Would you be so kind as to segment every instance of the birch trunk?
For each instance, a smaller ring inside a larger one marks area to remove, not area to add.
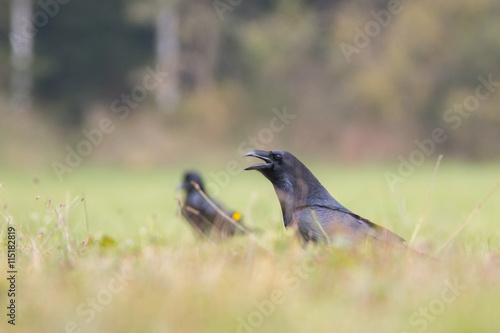
[[[168,79],[159,86],[156,95],[157,104],[159,108],[167,112],[173,109],[177,104],[180,97],[178,81],[178,66],[179,52],[178,31],[179,19],[176,4],[176,0],[159,0],[159,10],[156,16],[156,52],[157,60],[161,70],[169,73]]]
[[[11,47],[11,64],[12,68],[11,77],[11,107],[14,112],[28,112],[32,107],[32,92],[33,80],[32,73],[33,53],[34,39],[37,29],[31,24],[31,19],[33,12],[31,0],[12,0],[11,7],[11,32],[9,36]]]

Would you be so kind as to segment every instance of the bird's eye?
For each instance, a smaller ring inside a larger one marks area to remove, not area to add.
[[[277,154],[274,156],[276,160],[282,160],[282,155],[281,154]]]

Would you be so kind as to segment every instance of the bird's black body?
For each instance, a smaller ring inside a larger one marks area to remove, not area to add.
[[[203,236],[218,237],[223,237],[232,236],[236,233],[247,229],[240,223],[241,214],[237,212],[230,212],[221,206],[221,204],[207,197],[201,177],[197,172],[189,171],[184,174],[182,187],[186,192],[185,199],[181,210],[183,215],[199,235]]]
[[[361,217],[346,208],[334,199],[307,167],[288,151],[266,151],[254,150],[243,155],[261,158],[265,163],[257,164],[246,168],[245,170],[256,170],[262,173],[273,185],[279,200],[283,215],[285,227],[296,227],[305,240],[320,240],[330,243],[346,242],[353,245],[365,240],[401,245],[405,241],[396,234]]]

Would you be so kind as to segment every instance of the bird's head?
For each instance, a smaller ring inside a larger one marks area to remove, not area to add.
[[[193,183],[194,183],[198,184],[201,190],[203,190],[203,182],[201,177],[199,173],[191,170],[192,171],[187,171],[184,173],[183,180],[181,187],[183,189],[189,192],[196,190],[196,189]]]
[[[254,150],[246,153],[243,157],[247,157],[249,156],[258,158],[264,161],[264,163],[260,163],[249,166],[244,170],[256,170],[260,172],[276,186],[285,190],[286,187],[294,185],[293,184],[300,174],[303,164],[293,155],[287,151],[277,150],[270,151]]]

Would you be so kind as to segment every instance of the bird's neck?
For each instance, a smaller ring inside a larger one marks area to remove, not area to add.
[[[293,198],[289,193],[275,186],[275,190],[279,200],[282,211],[284,224],[287,227],[291,225],[293,221],[293,213],[295,205]]]
[[[291,181],[286,178],[281,179],[276,182],[274,188],[279,199],[282,210],[284,222],[285,226],[290,226],[294,223],[293,218],[293,213],[298,207],[305,206],[323,206],[325,200],[334,200],[326,189],[322,185],[319,181],[305,166],[300,172],[300,176]]]
[[[294,207],[292,194],[293,192],[294,184],[287,179],[283,178],[273,183],[276,194],[279,200],[282,211],[284,223],[287,228],[292,222],[293,208]]]

